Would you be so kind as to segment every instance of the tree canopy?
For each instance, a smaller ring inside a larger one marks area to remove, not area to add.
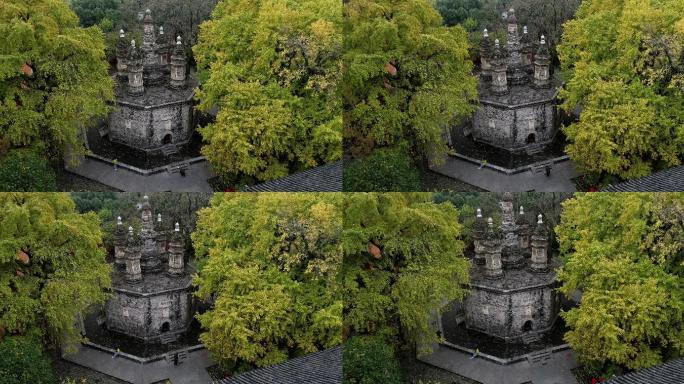
[[[469,262],[463,256],[463,244],[459,239],[462,228],[458,221],[458,212],[451,203],[435,204],[430,193],[390,193],[386,194],[368,193],[358,193],[345,195],[345,203],[343,244],[345,255],[342,273],[345,302],[345,335],[383,335],[390,340],[403,340],[402,344],[409,344],[436,341],[437,335],[430,329],[430,314],[440,310],[445,303],[465,298],[466,290],[462,287],[469,282]]]
[[[564,264],[558,275],[562,293],[569,294],[577,290],[583,294],[578,306],[562,314],[570,330],[564,337],[581,360],[603,368],[613,364],[632,369],[647,367],[684,353],[684,240],[684,193],[658,194],[629,194],[607,193],[580,195],[564,203],[560,224],[556,229]]]
[[[0,41],[0,140],[15,147],[38,145],[43,149],[51,149],[58,153],[68,146],[77,151],[84,150],[82,141],[78,138],[82,127],[96,117],[106,116],[107,111],[107,101],[113,98],[112,81],[108,75],[109,66],[104,57],[104,41],[102,33],[97,27],[81,28],[77,17],[65,2],[60,0],[39,0],[28,2],[21,0],[6,0],[0,8],[0,33],[3,37]]]
[[[119,8],[122,2],[121,0],[72,0],[70,5],[79,18],[82,26],[87,27],[100,24],[103,20],[107,19],[114,24],[118,23],[120,17]]]
[[[337,345],[342,342],[342,299],[339,289],[338,273],[342,260],[342,195],[333,193],[238,193],[214,195],[211,206],[200,211],[197,228],[192,237],[200,267],[199,277],[195,280],[198,287],[197,296],[213,300],[212,308],[198,317],[205,331],[200,337],[217,361],[228,368],[239,369],[245,365],[265,366],[281,362],[287,359]]]
[[[290,173],[340,159],[342,155],[341,138],[342,122],[338,86],[341,68],[342,31],[342,14],[340,2],[333,0],[264,1],[260,0],[223,0],[216,6],[211,19],[201,26],[199,40],[194,51],[203,84],[197,95],[200,101],[199,108],[204,111],[219,108],[215,122],[199,129],[207,144],[202,151],[218,174],[241,174],[264,180],[280,178]]]
[[[595,0],[583,2],[574,20],[567,22],[561,44],[558,48],[566,83],[561,95],[564,100],[563,108],[570,111],[581,110],[580,120],[563,129],[569,141],[566,151],[584,172],[612,175],[627,179],[645,176],[655,170],[680,164],[684,155],[684,43],[684,2],[677,0],[650,1],[640,0]]]
[[[100,223],[95,214],[80,214],[76,212],[74,203],[66,193],[2,193],[0,200],[0,334],[23,335],[40,338],[48,345],[68,345],[81,339],[75,326],[77,317],[93,305],[104,303],[106,296],[105,289],[110,286],[110,268],[105,259],[105,252],[102,247]]]
[[[439,14],[428,0],[408,0],[399,2],[388,0],[351,0],[345,6],[346,12],[343,96],[345,115],[344,140],[350,154],[357,157],[364,157],[376,147],[396,146],[403,142],[408,143],[412,157],[445,154],[448,148],[442,137],[443,131],[456,119],[469,116],[474,110],[473,102],[477,99],[476,80],[472,73],[472,64],[469,60],[467,34],[461,26],[445,27]]]

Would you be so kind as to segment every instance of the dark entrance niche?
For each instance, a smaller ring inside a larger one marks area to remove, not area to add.
[[[161,327],[161,330],[159,330],[163,333],[168,332],[170,329],[170,323],[168,322],[164,322]]]
[[[527,320],[523,325],[522,330],[524,332],[528,332],[532,330],[532,326],[533,324],[531,320]]]
[[[167,134],[163,137],[162,144],[164,145],[171,144],[172,142],[172,136],[171,134]]]
[[[531,133],[527,138],[527,144],[532,144],[536,142],[536,137],[534,133]]]

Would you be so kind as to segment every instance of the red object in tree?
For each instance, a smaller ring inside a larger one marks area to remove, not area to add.
[[[599,189],[595,186],[589,186],[588,191],[589,192],[599,192]]]
[[[28,63],[24,63],[22,66],[22,70],[24,74],[28,76],[32,76],[33,74],[33,69]]]
[[[393,65],[390,63],[386,63],[385,65],[385,69],[391,76],[395,76],[397,73],[397,68]]]
[[[368,252],[376,259],[380,259],[382,255],[381,252],[380,248],[374,244],[370,243],[369,242],[368,248]]]
[[[226,188],[225,187],[224,192],[237,192],[236,189],[232,188],[228,187],[230,188]]]
[[[24,264],[28,264],[30,259],[28,254],[22,250],[19,250],[16,256],[16,260],[17,260]]]

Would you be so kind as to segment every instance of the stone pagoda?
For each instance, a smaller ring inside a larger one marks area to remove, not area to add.
[[[126,230],[120,216],[118,218],[114,238],[114,265],[112,277],[112,295],[105,306],[106,324],[108,329],[150,342],[170,342],[187,330],[192,320],[193,309],[191,267],[185,264],[184,245],[178,222],[172,230],[167,231],[160,213],[154,221],[150,200],[145,196],[141,206],[142,229],[136,233],[131,225]]]
[[[558,130],[557,115],[557,96],[562,83],[551,75],[549,47],[543,34],[536,45],[525,27],[520,35],[514,9],[510,9],[507,14],[507,41],[504,46],[498,39],[492,41],[486,28],[479,49],[481,60],[478,91],[480,96],[480,105],[473,118],[472,130],[465,134],[472,134],[473,139],[514,153],[537,154],[553,141]]]
[[[511,193],[505,193],[500,204],[502,212],[502,221],[499,227],[495,226],[492,218],[483,219],[482,211],[478,208],[473,235],[475,253],[471,267],[471,278],[470,293],[466,298],[462,308],[465,327],[511,342],[525,342],[537,340],[550,331],[556,321],[559,310],[559,300],[555,291],[555,261],[548,258],[548,231],[541,214],[537,217],[536,226],[530,226],[525,216],[525,212],[522,206],[516,213],[513,207],[513,199]]]
[[[116,51],[117,62],[115,80],[115,107],[109,118],[108,134],[110,140],[151,154],[172,154],[189,141],[194,131],[193,104],[194,89],[197,85],[196,79],[188,74],[185,48],[180,36],[169,41],[162,26],[156,29],[150,10],[147,10],[143,19],[143,44],[137,44],[135,40],[127,41],[125,32],[121,29]]]

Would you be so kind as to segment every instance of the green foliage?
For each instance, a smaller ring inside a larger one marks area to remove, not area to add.
[[[77,317],[93,305],[105,303],[106,295],[104,289],[110,286],[110,268],[106,261],[101,239],[100,222],[95,214],[80,214],[76,212],[74,203],[67,194],[57,193],[0,193],[0,304],[0,329],[10,334],[37,336],[50,345],[68,345],[81,339],[75,326]]]
[[[345,257],[342,274],[343,278],[345,303],[345,334],[379,334],[404,337],[402,344],[436,342],[437,336],[431,329],[429,321],[431,315],[442,309],[444,303],[463,299],[467,291],[462,287],[469,282],[469,263],[463,256],[463,244],[459,239],[462,228],[458,221],[458,211],[450,203],[436,204],[431,201],[431,193],[413,193],[363,194],[346,194],[343,243]]]
[[[344,384],[374,384],[378,383],[389,384],[401,384],[401,376],[398,362],[395,357],[393,348],[385,342],[382,338],[375,336],[356,336],[351,338],[346,342],[343,359]]]
[[[684,193],[660,194],[627,194],[605,193],[580,195],[564,203],[561,222],[556,231],[565,264],[557,277],[562,283],[561,292],[569,294],[578,290],[583,293],[580,305],[562,314],[570,330],[564,337],[581,360],[596,366],[620,365],[633,370],[651,366],[684,353],[684,241]]]
[[[39,341],[28,337],[10,336],[0,340],[0,379],[0,384],[56,384],[57,381],[53,374],[48,357],[43,353],[42,346]]]
[[[56,174],[46,159],[34,149],[13,149],[8,152],[0,162],[0,191],[27,191],[44,192],[57,190],[56,179]]]
[[[200,101],[199,108],[206,112],[218,106],[216,122],[199,129],[207,144],[202,151],[217,173],[245,174],[261,180],[277,179],[290,173],[340,159],[342,154],[341,141],[342,120],[338,91],[338,79],[341,68],[342,14],[339,1],[333,0],[260,1],[224,0],[218,4],[210,20],[202,25],[198,44],[193,48],[203,84],[197,96]]]
[[[109,23],[116,24],[119,18],[119,13],[118,9],[121,3],[121,0],[71,0],[71,7],[79,18],[82,26],[87,27],[99,24],[105,20],[109,20]]]
[[[343,185],[345,191],[405,192],[421,190],[422,186],[418,170],[412,159],[408,156],[402,148],[385,148],[376,150],[364,159],[355,160],[344,167]]]
[[[563,107],[569,111],[581,108],[580,121],[564,128],[569,143],[566,151],[584,172],[609,174],[629,179],[647,175],[656,169],[680,164],[684,155],[684,43],[684,2],[677,0],[652,1],[636,0],[596,0],[583,2],[576,19],[566,23],[562,43],[558,48],[567,85],[560,96],[565,100]]]
[[[442,17],[445,24],[451,26],[464,23],[469,19],[475,21],[474,25],[470,22],[472,29],[467,29],[470,31],[474,30],[477,26],[476,20],[480,20],[482,17],[482,2],[479,0],[436,0],[435,8],[438,10]]]
[[[474,110],[473,102],[477,99],[476,80],[472,75],[472,64],[469,60],[467,34],[461,26],[444,27],[440,16],[427,0],[408,0],[399,2],[388,0],[351,0],[346,5],[345,43],[343,93],[345,116],[344,138],[352,156],[361,157],[371,152],[374,147],[396,146],[403,143],[409,143],[411,156],[426,156],[444,154],[449,150],[442,138],[443,131],[456,119],[469,116]]]
[[[240,366],[246,364],[264,366],[281,362],[287,359],[337,345],[342,342],[342,298],[339,291],[337,276],[343,259],[340,238],[342,231],[342,195],[333,193],[292,193],[284,194],[231,193],[214,195],[210,207],[200,211],[197,228],[192,237],[200,267],[200,274],[195,281],[198,287],[197,296],[204,299],[215,298],[213,308],[197,317],[206,331],[200,337],[216,360],[224,366]]]
[[[15,147],[33,144],[57,151],[70,147],[75,151],[84,151],[82,140],[78,137],[82,126],[96,117],[104,117],[108,111],[107,102],[113,98],[112,81],[108,75],[109,64],[104,60],[104,42],[102,33],[97,27],[81,28],[78,24],[78,18],[63,0],[37,0],[29,2],[21,0],[5,0],[0,8],[0,33],[3,37],[0,44],[0,140]]]

